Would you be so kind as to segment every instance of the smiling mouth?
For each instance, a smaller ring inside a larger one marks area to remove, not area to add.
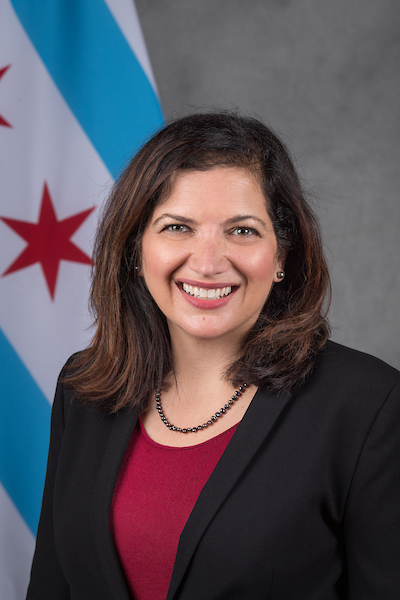
[[[217,288],[207,289],[195,286],[190,285],[182,282],[182,288],[184,292],[191,296],[198,298],[209,300],[221,298],[228,296],[232,293],[232,287],[228,286],[221,288]]]

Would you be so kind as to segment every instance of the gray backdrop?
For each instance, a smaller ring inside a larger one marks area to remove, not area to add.
[[[180,116],[198,107],[237,107],[247,113],[258,115],[278,133],[290,147],[307,187],[315,194],[314,205],[322,224],[326,252],[333,280],[333,303],[331,313],[334,340],[374,354],[400,369],[400,318],[398,308],[400,293],[399,227],[400,223],[399,104],[400,4],[398,0],[135,0],[158,86],[165,118]]]

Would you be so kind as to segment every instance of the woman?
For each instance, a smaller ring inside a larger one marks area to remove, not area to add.
[[[47,477],[28,599],[67,599],[270,600],[381,600],[400,597],[400,476],[398,466],[400,451],[400,373],[376,359],[327,341],[329,331],[325,313],[329,279],[316,223],[287,152],[275,135],[260,122],[227,113],[191,115],[168,125],[144,146],[117,181],[105,210],[96,241],[92,302],[97,328],[90,348],[70,359],[60,377],[54,405]]]

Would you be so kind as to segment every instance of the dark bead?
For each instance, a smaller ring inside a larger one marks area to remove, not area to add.
[[[220,413],[225,414],[226,412],[225,408],[221,408],[220,411]]]
[[[187,433],[187,429],[182,429],[182,433]]]
[[[174,429],[178,432],[182,432],[182,430],[183,429],[179,428]]]
[[[176,431],[177,430],[175,426],[173,426],[170,428],[174,431]]]
[[[241,396],[241,392],[237,391],[236,390],[236,395],[237,397]]]
[[[187,432],[192,432],[192,428],[188,427],[190,428],[187,428]]]
[[[243,383],[243,387],[246,388],[248,387],[248,384],[247,383]]]
[[[212,425],[212,421],[210,420],[208,421],[207,422],[208,427],[210,425]]]
[[[233,401],[231,400],[228,401],[229,406],[232,406],[233,405]]]
[[[172,430],[175,428],[171,425],[170,425],[167,427],[171,430]]]
[[[219,418],[221,415],[221,413],[220,412],[216,412],[215,415],[215,416]]]
[[[237,399],[236,396],[237,395],[233,395],[231,398],[233,401]]]
[[[216,416],[213,415],[211,418],[211,419],[214,423],[217,419]]]
[[[207,423],[203,423],[202,426],[203,429],[207,428],[208,424]]]
[[[200,426],[197,426],[197,429],[198,431],[202,429],[202,425],[198,425]]]
[[[230,409],[230,405],[229,404],[225,404],[224,407],[226,410],[229,409]]]

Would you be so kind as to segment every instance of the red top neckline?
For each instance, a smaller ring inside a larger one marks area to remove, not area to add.
[[[162,448],[169,450],[188,450],[200,447],[200,446],[209,444],[221,437],[231,432],[237,428],[240,422],[240,421],[232,426],[228,429],[216,435],[209,439],[199,443],[188,446],[182,446],[184,447],[176,446],[171,446],[159,443],[152,439],[147,433],[145,429],[140,414],[139,419],[140,429],[146,441],[157,447]],[[189,433],[185,435],[190,435]]]

